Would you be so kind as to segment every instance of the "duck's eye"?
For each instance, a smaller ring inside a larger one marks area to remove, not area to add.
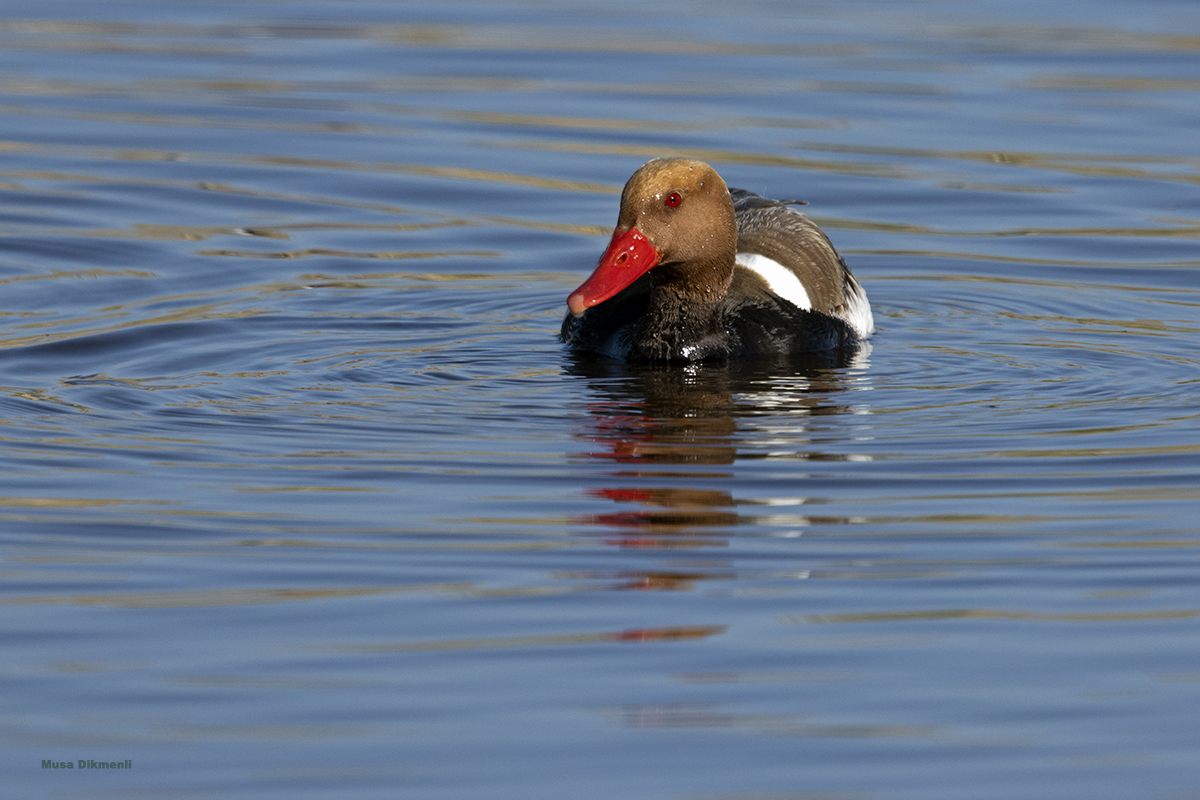
[[[679,193],[673,192],[666,196],[664,203],[667,208],[674,208],[680,205],[682,199]]]

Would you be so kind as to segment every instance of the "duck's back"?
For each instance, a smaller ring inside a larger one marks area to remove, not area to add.
[[[865,293],[827,237],[816,224],[791,207],[791,202],[771,200],[745,190],[731,188],[730,193],[734,203],[738,233],[735,279],[753,284],[761,281],[774,294],[791,302],[799,308],[835,317],[849,324],[859,338],[867,338],[874,330],[872,313]]]

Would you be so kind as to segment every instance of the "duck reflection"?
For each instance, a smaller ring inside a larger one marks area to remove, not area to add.
[[[573,354],[565,367],[568,374],[587,379],[595,397],[576,437],[591,447],[581,457],[608,463],[612,468],[595,473],[598,484],[589,494],[613,501],[617,508],[579,520],[617,534],[606,541],[622,547],[684,548],[725,547],[729,538],[752,526],[791,524],[801,528],[808,521],[795,515],[757,515],[738,512],[739,506],[792,506],[809,502],[805,497],[770,498],[734,497],[733,486],[754,484],[745,474],[736,479],[738,463],[756,459],[829,460],[850,458],[821,449],[811,441],[810,429],[816,417],[851,413],[845,390],[864,381],[865,351],[799,355],[745,364],[703,365],[632,365]],[[629,588],[665,589],[688,588],[697,580],[721,575],[707,570],[694,573],[620,575]]]

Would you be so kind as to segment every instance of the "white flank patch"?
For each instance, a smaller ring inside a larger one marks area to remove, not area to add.
[[[812,310],[811,301],[804,286],[793,272],[772,259],[755,253],[738,253],[735,260],[737,264],[756,273],[768,284],[769,290],[776,295],[790,301],[802,310]],[[866,339],[875,331],[873,316],[869,301],[858,282],[848,275],[846,289],[846,307],[844,311],[834,314],[852,327],[861,339]]]
[[[811,301],[803,285],[793,272],[775,261],[759,254],[749,253],[736,253],[736,264],[755,272],[767,283],[770,290],[774,294],[791,302],[802,310],[812,310]]]
[[[846,292],[846,311],[838,315],[854,329],[863,340],[869,337],[875,330],[872,311],[865,293],[857,282],[852,279],[847,281]]]

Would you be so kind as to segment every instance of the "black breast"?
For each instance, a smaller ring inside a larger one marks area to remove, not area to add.
[[[736,279],[730,293],[716,304],[682,304],[665,292],[652,292],[649,281],[644,278],[616,296],[577,317],[568,314],[563,321],[560,338],[575,350],[596,353],[633,362],[682,362],[717,361],[735,358],[827,351],[856,344],[858,338],[844,321],[818,312],[804,310],[767,292],[766,287]]]

